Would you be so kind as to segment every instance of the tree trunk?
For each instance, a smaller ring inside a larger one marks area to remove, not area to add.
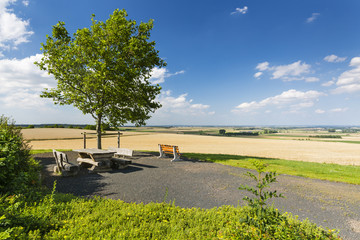
[[[96,124],[97,138],[97,147],[98,149],[102,149],[101,138],[101,127],[102,117],[100,116],[98,116]]]

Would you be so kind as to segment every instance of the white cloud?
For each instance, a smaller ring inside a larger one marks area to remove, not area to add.
[[[53,78],[45,72],[40,70],[34,63],[35,61],[39,61],[43,55],[37,53],[37,55],[28,57],[23,59],[4,59],[0,60],[0,105],[11,107],[26,108],[43,106],[47,102],[45,99],[41,99],[39,95],[44,88],[52,88],[56,83]]]
[[[311,67],[309,64],[303,63],[300,60],[291,64],[285,65],[283,65],[272,67],[273,71],[274,70],[272,74],[273,75],[273,79],[280,79],[278,78],[285,80],[297,80],[290,77],[297,77],[303,75],[301,74],[309,73]]]
[[[172,96],[172,92],[170,91],[163,91],[157,98],[157,99],[162,105],[162,107],[158,110],[156,112],[157,115],[176,114],[184,116],[190,116],[209,115],[213,115],[216,113],[212,111],[210,112],[207,110],[211,107],[210,106],[205,104],[197,103],[194,104],[192,99],[187,98],[188,94],[186,93],[181,95],[177,97]]]
[[[321,109],[317,109],[316,108],[315,113],[320,114],[326,113],[325,112],[325,111]]]
[[[335,84],[335,81],[331,80],[331,81],[326,82],[322,84],[322,86],[327,87],[331,86]]]
[[[236,14],[246,14],[248,10],[248,8],[249,7],[245,6],[242,8],[236,8],[234,12],[231,12],[231,15]]]
[[[330,110],[330,112],[345,112],[349,109],[347,107],[345,108],[335,108]]]
[[[314,21],[318,18],[319,15],[320,17],[320,13],[312,13],[312,16],[308,18],[307,18],[306,22],[309,23],[313,22]]]
[[[156,67],[154,68],[153,68],[150,74],[151,76],[149,80],[152,84],[159,84],[165,82],[165,78],[167,78],[176,75],[180,74],[184,74],[186,72],[183,70],[173,73],[169,73],[167,69],[165,68],[160,68]]]
[[[14,13],[12,9],[8,8],[10,4],[14,4],[17,0],[2,0],[0,3],[0,56],[3,56],[2,50],[16,49],[19,44],[24,43],[29,41],[29,37],[34,33],[29,30],[29,20],[24,20],[20,18]]]
[[[24,6],[28,6],[29,5],[29,1],[27,0],[23,0],[22,2]]]
[[[274,106],[278,108],[283,108],[285,107],[290,108],[293,110],[297,110],[302,108],[313,107],[314,103],[320,96],[324,96],[324,93],[312,90],[305,92],[295,90],[291,89],[273,97],[266,98],[258,102],[255,101],[242,103],[235,108],[232,112],[249,112],[257,110],[261,108],[269,107]]]
[[[319,79],[315,77],[305,77],[304,75],[310,72],[311,66],[312,65],[306,64],[307,63],[299,61],[286,65],[270,66],[269,62],[265,62],[259,63],[256,67],[256,69],[260,71],[260,72],[255,73],[254,77],[258,77],[261,76],[264,71],[269,71],[272,75],[272,79],[280,79],[284,81],[288,81],[303,80],[307,82],[312,82],[319,81]]]
[[[354,68],[352,69],[344,72],[339,76],[337,81],[336,84],[338,86],[334,91],[333,89],[333,93],[350,93],[360,91],[360,57],[355,57],[351,59],[349,66]]]
[[[308,82],[316,82],[320,81],[320,79],[316,77],[309,77],[305,78],[305,81]]]
[[[325,61],[334,63],[337,62],[342,62],[346,60],[346,57],[339,57],[335,55],[331,54],[333,55],[329,55],[325,57],[324,58]]]
[[[269,69],[269,62],[265,61],[266,62],[259,63],[256,67],[256,69],[260,71],[264,71]]]
[[[255,79],[256,78],[259,78],[263,73],[262,72],[258,72],[254,74]]]

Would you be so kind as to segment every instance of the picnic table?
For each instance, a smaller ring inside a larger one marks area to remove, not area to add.
[[[81,165],[92,165],[91,169],[89,170],[94,170],[100,168],[110,168],[111,166],[112,158],[116,152],[116,151],[97,149],[78,149],[73,151],[78,153],[79,157],[77,158],[77,162]]]

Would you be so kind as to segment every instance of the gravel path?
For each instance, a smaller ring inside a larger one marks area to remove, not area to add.
[[[168,159],[158,159],[155,154],[137,152],[132,160],[133,164],[123,170],[112,170],[94,173],[81,172],[77,177],[62,177],[51,174],[55,163],[52,153],[36,154],[35,159],[40,160],[44,168],[43,172],[44,184],[51,188],[55,179],[57,183],[57,191],[82,196],[90,197],[96,195],[113,199],[120,199],[126,202],[141,202],[145,203],[154,202],[173,201],[177,206],[186,207],[212,208],[224,205],[244,205],[242,198],[249,193],[237,189],[241,183],[251,185],[251,181],[243,175],[248,170],[213,163],[187,160],[179,162],[172,162]],[[272,186],[285,195],[287,199],[275,199],[273,205],[283,212],[291,212],[302,220],[306,218],[324,228],[339,229],[342,239],[360,239],[360,186],[347,184],[324,181],[284,175],[280,175],[277,182]],[[67,152],[70,161],[76,162],[77,153]]]

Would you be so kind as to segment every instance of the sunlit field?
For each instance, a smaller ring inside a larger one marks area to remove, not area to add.
[[[184,129],[175,128],[170,130],[166,129],[140,128],[135,131],[123,131],[121,138],[121,147],[137,150],[143,150],[158,151],[158,144],[167,144],[179,146],[180,152],[191,153],[229,154],[238,155],[260,157],[323,163],[334,163],[346,165],[360,165],[360,148],[359,144],[341,142],[340,140],[345,141],[346,137],[354,139],[358,139],[357,135],[346,136],[341,139],[334,141],[305,141],[293,134],[289,133],[289,137],[284,139],[284,133],[277,138],[275,134],[269,137],[232,137],[214,136],[185,134],[181,133]],[[33,149],[76,149],[83,148],[83,129],[36,129],[22,129],[24,137],[30,140],[30,144]],[[103,148],[117,145],[117,136],[105,136],[103,139]],[[96,148],[96,142],[95,135],[88,135],[87,144],[87,148]],[[88,134],[95,132],[86,130]],[[302,133],[305,137],[310,133]],[[192,128],[193,132],[199,129]]]

